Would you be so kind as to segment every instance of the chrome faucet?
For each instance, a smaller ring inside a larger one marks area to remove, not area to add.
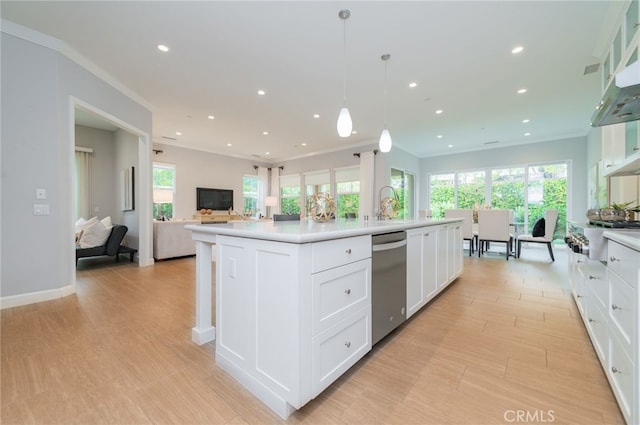
[[[399,197],[396,191],[392,186],[388,185],[385,185],[380,188],[379,193],[379,204],[378,211],[376,215],[378,220],[382,220],[382,212],[383,208],[382,201],[382,192],[385,188],[389,188],[391,191],[393,195],[393,199],[397,202],[399,202]]]

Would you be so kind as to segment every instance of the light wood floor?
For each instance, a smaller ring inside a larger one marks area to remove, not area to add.
[[[518,413],[528,423],[585,424],[620,424],[624,423],[568,291],[565,248],[558,248],[555,263],[550,264],[545,246],[523,248],[523,259],[505,261],[504,256],[465,257],[464,274],[448,290],[378,345],[359,363],[323,393],[290,418],[287,423],[328,424],[487,424],[516,423]],[[194,321],[194,257],[164,262],[143,269],[124,261],[114,265],[113,260],[89,259],[80,262],[76,294],[62,299],[1,311],[1,423],[6,424],[273,424],[283,422],[215,365],[213,343],[198,347],[189,339]]]

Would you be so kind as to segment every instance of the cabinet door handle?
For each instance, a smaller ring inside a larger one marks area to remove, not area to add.
[[[596,321],[594,319],[590,318],[587,320],[591,323],[595,323]]]
[[[345,251],[347,254],[351,254],[352,252],[352,251],[350,248]]]
[[[575,261],[578,263],[582,263],[584,261],[580,260]]]
[[[583,296],[579,294],[577,294],[576,297],[579,298],[583,298]]]
[[[622,310],[622,307],[618,306],[619,305],[612,304],[611,306],[612,310]]]
[[[622,373],[621,371],[614,366],[612,366],[611,369],[612,372],[615,373]]]
[[[351,294],[351,290],[349,289],[347,289],[343,292],[345,292],[345,294],[349,295]]]
[[[589,280],[599,279],[598,278],[597,276],[589,275],[588,279],[589,277]]]
[[[615,257],[611,256],[610,259],[611,262],[617,262],[618,260],[618,262],[621,260]]]
[[[351,344],[351,343],[350,341],[346,341],[344,345],[348,348],[350,348]]]

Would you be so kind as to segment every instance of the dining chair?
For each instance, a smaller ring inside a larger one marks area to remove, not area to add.
[[[477,234],[474,234],[473,229],[473,209],[446,209],[445,212],[445,218],[462,218],[463,220],[462,230],[463,240],[469,241],[469,256],[471,256],[475,249]]]
[[[513,211],[506,209],[482,209],[478,211],[478,257],[481,256],[489,242],[504,242],[506,245],[506,261],[512,253],[513,243],[513,236],[511,232],[511,225],[513,221]]]
[[[545,223],[543,236],[534,236],[531,234],[519,235],[517,239],[517,246],[516,257],[520,258],[522,242],[541,243],[546,244],[552,261],[555,261],[552,246],[553,237],[557,223],[558,217],[558,210],[554,209],[545,210],[544,218]]]

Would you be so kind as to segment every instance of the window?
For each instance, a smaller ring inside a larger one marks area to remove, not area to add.
[[[258,194],[258,177],[255,175],[245,175],[243,178],[243,214],[251,216],[255,215],[257,210]]]
[[[340,217],[344,218],[346,213],[354,213],[357,215],[359,210],[360,174],[359,167],[348,167],[350,168],[335,169],[336,193],[336,217]]]
[[[325,193],[330,194],[330,174],[328,170],[319,171],[306,173],[304,175],[305,190],[306,200],[305,204],[306,216],[309,216],[309,201],[310,197],[318,193]]]
[[[430,200],[430,208],[432,211],[432,218],[444,218],[444,212],[446,209],[455,208],[455,173],[448,173],[446,174],[439,174],[431,175],[429,180]]]
[[[395,218],[410,219],[414,217],[415,203],[415,175],[405,171],[391,168],[391,185],[397,192],[399,199],[399,210],[395,213]]]
[[[173,201],[175,193],[175,165],[158,163],[153,163],[153,217],[160,219],[163,217],[169,218],[173,217]]]
[[[300,205],[301,190],[300,183],[300,175],[298,174],[290,175],[280,176],[280,191],[281,213],[284,214],[300,214],[301,210]]]
[[[473,208],[475,204],[482,205],[488,204],[493,208],[512,209],[514,213],[515,231],[519,233],[530,233],[535,221],[543,216],[546,209],[557,209],[559,213],[555,236],[556,239],[562,239],[566,226],[567,178],[568,172],[568,163],[562,163],[528,164],[524,166],[497,168],[484,170],[435,174],[429,176],[429,206],[432,210],[433,217],[440,218],[444,216],[444,210],[448,208]]]
[[[485,197],[485,171],[470,171],[457,173],[457,185],[456,192],[457,208],[472,209],[476,204],[480,206],[486,204]]]

